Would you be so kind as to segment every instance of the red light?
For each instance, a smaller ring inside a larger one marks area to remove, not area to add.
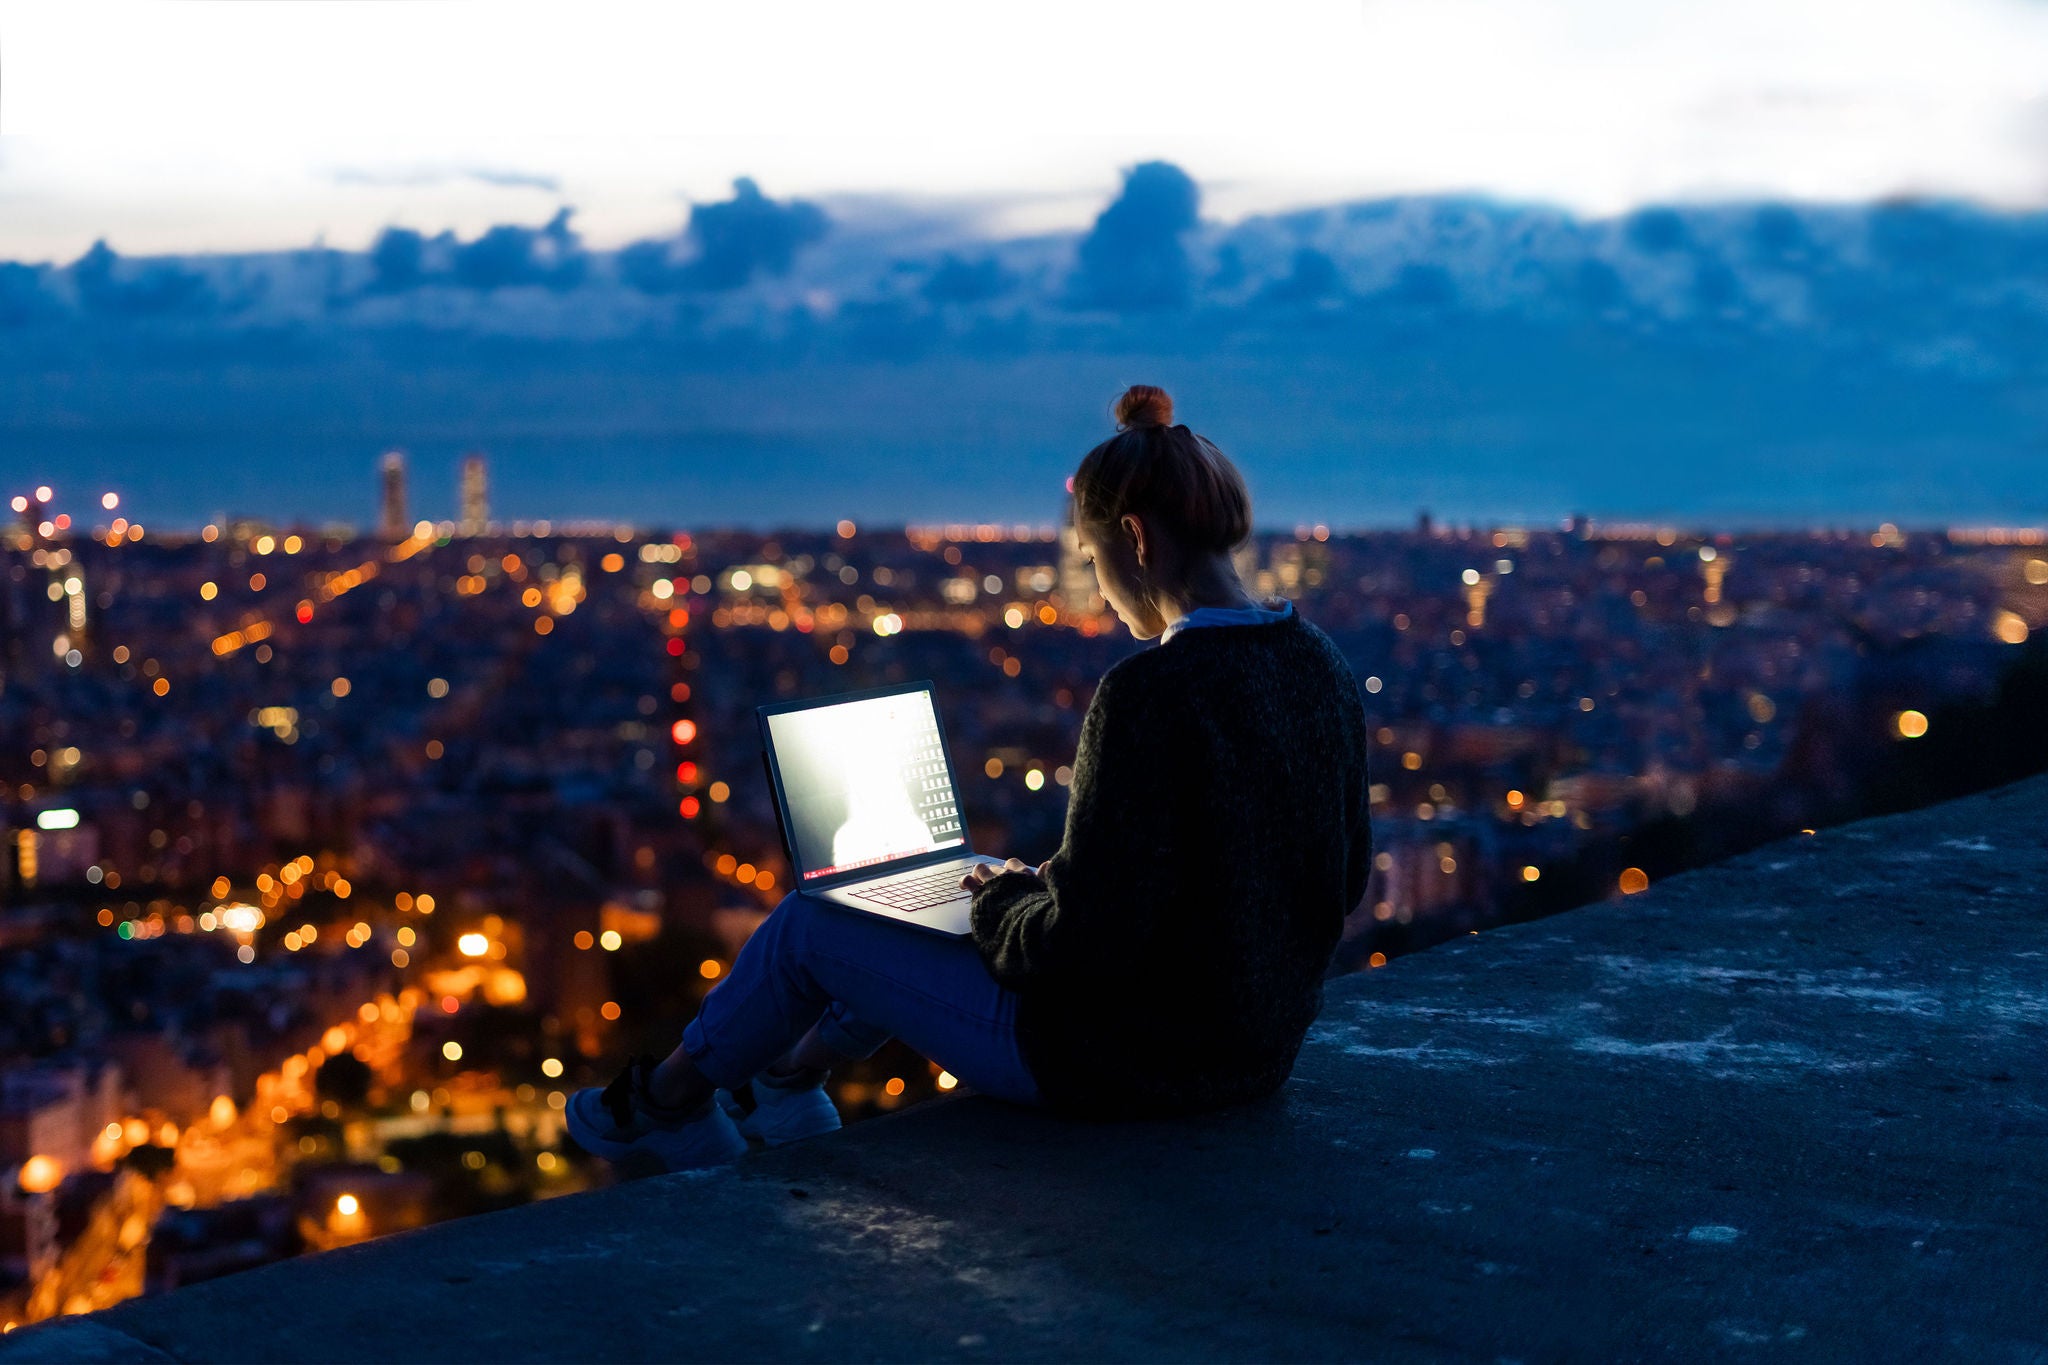
[[[682,799],[679,808],[682,817],[686,819],[693,819],[699,811],[700,803],[697,797],[689,796]]]
[[[695,783],[698,775],[697,765],[692,761],[685,761],[678,765],[677,777],[680,782],[687,783]]]
[[[310,601],[302,601],[297,608],[297,619],[302,624],[310,623],[314,614],[314,607]]]
[[[679,657],[685,652],[685,642],[680,638],[672,638],[667,641],[667,651],[671,656]]]
[[[680,682],[673,685],[671,689],[672,700],[679,703],[687,702],[692,694],[689,684]]]
[[[55,519],[55,524],[57,528],[61,530],[70,528],[71,520],[68,514],[60,514]]]
[[[441,998],[440,1005],[441,1009],[446,1013],[452,1014],[457,1012],[459,1008],[459,1000],[454,995],[445,995]]]
[[[1070,475],[1065,482],[1066,491],[1070,494],[1073,492],[1074,479]]]
[[[672,736],[675,742],[680,745],[687,744],[693,741],[697,733],[697,727],[694,721],[686,718],[675,722],[672,728]]]

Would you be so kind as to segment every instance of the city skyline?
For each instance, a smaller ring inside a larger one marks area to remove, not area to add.
[[[60,491],[48,482],[26,485],[21,492],[0,491],[17,515],[36,509],[69,516],[64,492],[72,492],[88,510],[86,519],[67,519],[61,530],[104,536],[110,530],[144,529],[157,541],[212,540],[225,531],[295,531],[337,541],[377,536],[400,541],[419,534],[447,538],[574,538],[619,533],[638,539],[674,533],[821,534],[856,525],[862,533],[899,533],[915,541],[927,533],[970,539],[980,530],[995,539],[1055,540],[1067,516],[946,520],[872,520],[822,514],[818,520],[756,525],[742,522],[637,520],[630,516],[528,516],[499,518],[471,513],[484,505],[470,473],[485,457],[466,445],[453,463],[459,477],[453,497],[417,499],[410,453],[393,447],[380,454],[371,470],[376,485],[357,516],[277,517],[249,511],[220,511],[190,522],[143,516],[117,489],[82,479]],[[1872,532],[1948,536],[1962,543],[2033,544],[2048,542],[2048,521],[1981,519],[1958,521],[1934,517],[1864,520],[1853,518],[1745,522],[1667,517],[1592,516],[1577,510],[1546,518],[1503,520],[1444,515],[1427,505],[1378,521],[1360,523],[1254,520],[1256,538],[1314,531],[1317,536],[1355,536],[1423,528],[1445,536],[1466,537],[1499,531],[1589,530],[1611,538],[1645,538],[1663,534],[1712,540],[1807,533],[1817,537],[1857,538]],[[1063,495],[1056,502],[1064,510],[1070,500]]]
[[[926,678],[936,685],[963,818],[977,848],[1039,860],[1057,849],[1095,680],[1147,643],[1118,626],[1071,534],[1043,525],[857,526],[769,535],[715,529],[650,536],[607,524],[524,535],[430,523],[359,537],[235,524],[181,536],[144,532],[123,496],[63,526],[31,489],[0,534],[0,1115],[0,1167],[19,1173],[0,1210],[18,1252],[0,1261],[0,1328],[602,1182],[607,1177],[561,1133],[566,1097],[627,1054],[672,1038],[793,878],[761,765],[756,705]],[[1255,537],[1234,558],[1249,589],[1297,602],[1358,676],[1370,741],[1374,868],[1333,965],[1367,971],[1454,936],[1608,897],[1631,898],[1684,868],[2028,760],[2029,694],[2012,691],[2048,640],[2048,533],[1695,536],[1646,524],[1473,532],[1437,523],[1353,536],[1321,526]],[[851,1118],[898,1109],[957,1087],[954,1076],[899,1045],[834,1073],[833,1094]],[[402,523],[417,470],[376,459],[363,478]],[[1990,714],[2014,728],[2009,753],[1970,742]],[[49,1213],[65,1200],[91,1212],[68,1241]]]
[[[1920,1290],[2021,1237],[1969,1232],[2026,1092],[2027,980],[1947,953],[2009,954],[2020,804],[1857,827],[2048,769],[2048,7],[2039,0],[1341,0],[963,6],[930,0],[712,8],[635,0],[442,0],[434,5],[0,0],[0,1330],[55,1342],[123,1300],[644,1175],[590,1120],[695,1019],[758,986],[761,942],[804,988],[775,1006],[793,1036],[827,995],[898,1037],[817,1075],[832,1128],[943,1098],[987,1106],[987,1016],[954,1044],[827,980],[794,889],[897,869],[934,843],[1050,869],[1043,918],[1010,920],[967,984],[1061,995],[1096,1023],[1212,1012],[1193,1057],[1250,1058],[1261,1015],[1317,1022],[1261,1068],[1295,1082],[1200,1167],[1318,1168],[1181,1245],[1205,1266],[1246,1227],[1287,1266],[1209,1348],[1262,1353],[1340,1321],[1371,1341],[1395,1319],[1312,1274],[1365,1260],[1547,1300],[1522,1344],[1601,1336],[1524,1272],[1563,1231],[1593,1304],[1640,1280],[1621,1340],[1742,1343],[1849,1340],[1804,1310],[1713,1298],[1827,1239],[1858,1284],[1894,1265]],[[1077,469],[1138,383],[1166,389],[1179,432],[1117,442],[1115,505],[1162,514],[1135,575],[1092,557]],[[925,1315],[942,1355],[1016,1339],[1018,1295],[1113,1277],[1018,1242],[966,1310]],[[619,1259],[495,1259],[420,1281],[441,1306],[610,1285]],[[1735,1177],[1677,1192],[1658,1172],[1696,1157],[1709,1082],[1782,1118],[1733,1143]],[[1235,485],[1210,466],[1148,474],[1194,430],[1230,456],[1250,493],[1250,531],[1187,575],[1159,533],[1237,519]],[[808,1175],[775,1204],[769,1262],[815,1234],[875,1245],[877,1223]],[[913,690],[932,694],[886,743],[872,707],[804,743],[762,713]],[[778,1299],[764,1341],[861,1354],[874,1305],[793,1313]],[[232,1284],[214,1302],[274,1341],[357,1302],[254,1301]],[[682,1343],[726,1340],[716,1292],[686,1283],[649,1322]],[[737,1082],[748,1144],[798,1137]],[[1057,1112],[1073,1097],[1039,1061],[1025,1004],[1018,1055]],[[1092,1027],[1102,1098],[1164,1098],[1117,1071]],[[1387,1109],[1389,1069],[1421,1068],[1420,1107]],[[1937,1137],[1955,1199],[1919,1204]],[[1175,837],[1103,838],[1109,806]],[[1087,927],[1154,896],[1142,935]],[[1273,612],[1188,611],[1240,587]],[[1577,1074],[1622,1097],[1590,1125]],[[1818,1193],[1785,1174],[1818,1163],[1850,1173]],[[1149,1298],[1122,1350],[1160,1349]],[[854,1136],[856,1165],[918,1120]],[[1285,989],[1256,942],[1293,944]],[[1564,933],[1491,933],[1573,911]],[[1973,903],[1897,893],[1954,881]]]

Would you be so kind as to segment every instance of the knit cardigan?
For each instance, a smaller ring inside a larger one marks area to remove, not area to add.
[[[1321,1001],[1321,983],[1346,916],[1362,898],[1372,861],[1366,719],[1357,678],[1327,635],[1296,612],[1275,622],[1185,631],[1108,669],[1084,714],[1061,845],[1044,873],[1002,872],[974,892],[972,936],[992,975],[1020,996],[1018,1026],[1023,1056],[1049,1106],[1108,1116],[1166,1115],[1219,1107],[1269,1094],[1285,1080]]]

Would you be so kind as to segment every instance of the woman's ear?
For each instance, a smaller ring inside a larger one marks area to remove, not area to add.
[[[1137,515],[1128,513],[1121,518],[1120,525],[1133,541],[1136,559],[1140,567],[1149,567],[1144,523]]]

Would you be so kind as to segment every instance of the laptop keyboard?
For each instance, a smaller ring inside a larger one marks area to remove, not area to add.
[[[964,866],[957,866],[952,869],[859,889],[854,894],[904,912],[916,912],[953,901],[969,899],[971,894],[960,886],[968,869]]]

